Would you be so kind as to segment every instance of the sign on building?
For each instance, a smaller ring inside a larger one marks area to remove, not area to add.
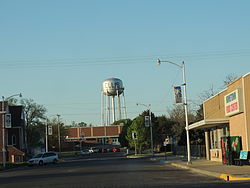
[[[12,127],[11,124],[11,114],[5,114],[5,128],[11,128]]]
[[[53,130],[51,125],[49,125],[48,128],[48,135],[52,135],[53,134]]]
[[[182,93],[181,86],[174,86],[175,103],[178,104],[182,104],[183,102],[182,97]]]
[[[224,96],[225,108],[225,114],[226,116],[230,116],[243,112],[242,93],[240,88],[237,89],[228,94]]]

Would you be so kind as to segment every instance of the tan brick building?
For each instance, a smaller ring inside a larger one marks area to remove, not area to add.
[[[204,116],[204,120],[190,125],[189,126],[190,129],[203,129],[205,132],[206,152],[206,156],[208,160],[218,161],[222,161],[221,141],[221,137],[226,136],[240,136],[242,140],[242,150],[250,151],[250,72],[244,76],[240,77],[228,85],[227,88],[214,96],[206,100],[203,104]]]

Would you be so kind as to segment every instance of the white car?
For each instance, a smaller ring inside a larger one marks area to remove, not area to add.
[[[89,150],[90,153],[98,153],[99,152],[99,148],[93,147],[92,146]]]
[[[57,163],[58,161],[58,155],[54,152],[43,152],[45,153],[40,153],[36,155],[28,161],[28,165],[30,166],[35,165],[41,165],[49,163]]]

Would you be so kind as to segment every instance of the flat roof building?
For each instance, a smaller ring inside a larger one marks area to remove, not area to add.
[[[228,136],[237,136],[241,137],[242,149],[246,151],[250,151],[250,73],[247,74],[242,76],[235,80],[231,83],[227,85],[227,88],[203,102],[204,120],[197,122],[193,124],[189,125],[189,129],[201,129],[205,131],[206,155],[207,160],[222,161],[222,147],[221,138]]]

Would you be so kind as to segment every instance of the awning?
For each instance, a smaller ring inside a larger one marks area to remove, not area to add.
[[[198,122],[194,123],[190,125],[189,126],[189,130],[196,129],[203,129],[215,127],[224,125],[229,123],[229,119],[205,119],[207,120],[202,120]]]

